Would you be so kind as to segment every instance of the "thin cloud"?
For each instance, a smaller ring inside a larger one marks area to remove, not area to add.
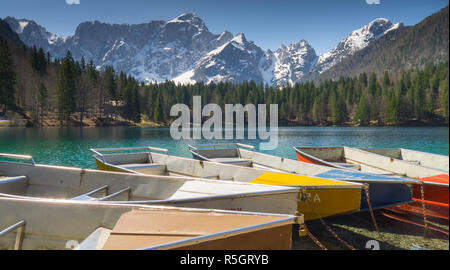
[[[80,4],[80,0],[65,0],[68,5],[79,5]]]
[[[376,5],[380,4],[380,1],[382,0],[366,0],[366,3],[370,5],[374,4],[378,4]]]

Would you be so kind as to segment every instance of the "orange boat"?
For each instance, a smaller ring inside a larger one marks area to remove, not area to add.
[[[427,216],[440,218],[449,220],[449,160],[448,156],[441,155],[400,148],[398,149],[360,149],[347,147],[343,147],[295,147],[297,158],[299,161],[352,171],[375,173],[381,175],[391,175],[415,179],[423,182],[424,190],[424,200]],[[421,184],[413,184],[412,197],[414,202],[387,208],[392,211],[405,214],[411,213],[423,215]]]
[[[424,201],[426,209],[426,214],[427,216],[440,218],[448,220],[449,218],[449,174],[442,174],[429,177],[422,178],[416,179],[422,181],[423,181],[424,193]],[[421,189],[421,185],[415,184],[413,187],[413,199],[415,202],[408,204],[406,204],[395,206],[393,210],[409,212],[421,215],[423,215],[422,200]]]

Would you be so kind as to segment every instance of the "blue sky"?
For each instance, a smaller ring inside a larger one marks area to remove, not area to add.
[[[220,33],[227,30],[233,33],[244,32],[248,40],[252,40],[263,49],[276,49],[282,44],[287,45],[305,38],[315,48],[317,53],[322,53],[328,51],[353,30],[361,27],[377,17],[384,17],[390,19],[394,23],[402,21],[405,25],[413,25],[435,12],[448,5],[448,1],[438,0],[288,0],[139,0],[0,0],[0,17],[12,16],[18,18],[25,18],[34,20],[46,28],[50,32],[62,35],[72,35],[80,22],[96,20],[109,23],[127,23],[131,24],[147,22],[153,20],[169,20],[185,12],[195,13],[203,19],[211,32]],[[68,5],[66,1],[80,3]],[[366,1],[380,3],[369,5]]]

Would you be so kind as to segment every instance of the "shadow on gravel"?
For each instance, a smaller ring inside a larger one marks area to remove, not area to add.
[[[449,250],[449,240],[448,236],[442,233],[428,230],[425,238],[423,237],[425,228],[402,222],[383,216],[380,211],[375,211],[375,218],[380,230],[380,234],[376,232],[372,219],[369,212],[363,212],[342,216],[326,218],[325,222],[340,238],[358,250],[364,250],[377,249],[378,245],[380,250],[399,250],[426,249]],[[319,220],[305,222],[309,230],[327,249],[334,250],[350,250],[347,246],[334,237]],[[302,237],[298,237],[298,226],[295,227],[293,235],[293,243],[292,248],[299,250],[321,250],[308,236]],[[430,220],[429,224],[439,227],[448,231],[448,222],[439,222],[435,220]],[[423,218],[417,217],[409,217],[416,223],[423,224]]]

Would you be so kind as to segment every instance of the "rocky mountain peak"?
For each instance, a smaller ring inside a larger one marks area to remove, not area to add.
[[[391,31],[403,26],[402,23],[393,24],[392,22],[384,18],[377,18],[366,25],[358,29],[353,31],[335,47],[330,51],[320,55],[315,68],[314,69],[315,72],[320,73],[332,67],[343,59],[368,46],[373,41]]]
[[[83,56],[87,61],[92,60],[99,70],[111,65],[117,72],[123,71],[143,81],[154,81],[159,82],[172,79],[181,83],[229,81],[240,82],[247,80],[281,85],[289,83],[293,84],[300,81],[312,72],[322,72],[348,56],[363,48],[377,38],[392,30],[402,26],[401,24],[394,24],[385,18],[379,18],[352,32],[328,53],[317,56],[313,47],[304,39],[286,46],[282,45],[275,51],[264,51],[250,40],[241,32],[234,36],[228,30],[216,35],[210,32],[201,18],[193,13],[184,13],[168,21],[157,20],[135,25],[125,24],[111,24],[95,21],[82,23],[77,27],[74,36],[62,37],[48,32],[45,28],[30,20],[7,17],[5,20],[27,46],[41,47],[56,58],[63,58],[69,49],[74,58],[79,60]]]
[[[288,83],[293,84],[301,79],[305,74],[309,72],[315,63],[317,56],[314,49],[310,45],[306,40],[303,39],[298,42],[293,43],[288,46],[281,46],[274,54],[277,60],[274,67],[274,81],[277,81],[277,84],[284,85]]]
[[[167,22],[167,24],[188,24],[194,26],[200,31],[208,31],[208,30],[203,20],[195,14],[193,13],[185,13],[180,15],[174,19]]]

